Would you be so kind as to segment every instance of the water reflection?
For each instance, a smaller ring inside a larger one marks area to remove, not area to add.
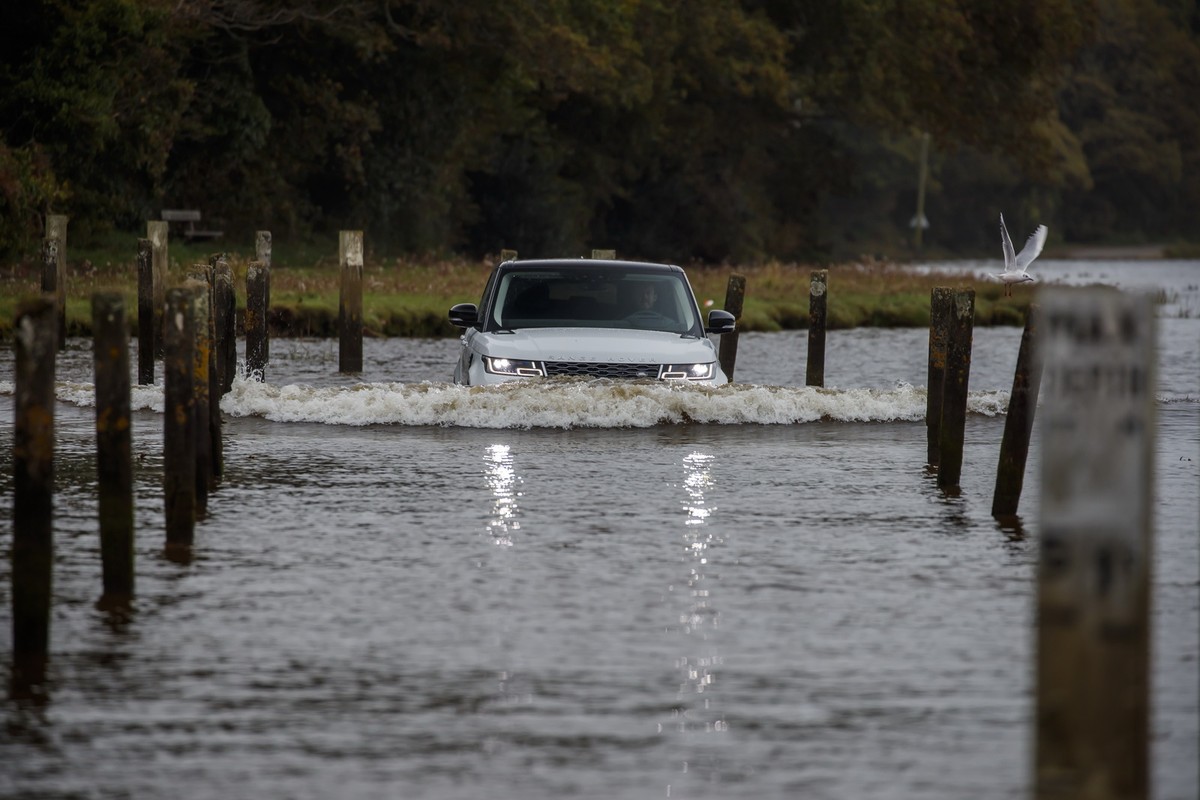
[[[683,458],[685,498],[681,504],[685,514],[683,539],[686,570],[687,606],[679,616],[680,630],[688,638],[686,651],[675,663],[680,676],[677,728],[680,732],[723,732],[727,727],[723,715],[712,708],[711,697],[721,659],[715,645],[709,642],[709,633],[719,625],[720,615],[713,606],[713,585],[709,569],[713,546],[721,543],[722,539],[707,525],[716,509],[707,501],[706,494],[714,485],[712,470],[715,459],[711,454],[694,452]]]
[[[493,495],[491,515],[487,523],[487,530],[494,544],[501,546],[513,546],[513,534],[520,529],[519,508],[518,499],[522,494],[516,489],[521,482],[514,469],[511,447],[505,444],[492,444],[487,448],[485,456],[485,479]]]

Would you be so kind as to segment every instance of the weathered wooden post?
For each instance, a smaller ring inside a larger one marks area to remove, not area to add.
[[[218,335],[217,319],[218,311],[216,275],[220,264],[228,265],[227,256],[222,253],[211,258],[210,263],[204,271],[204,277],[208,285],[207,342],[209,353],[207,360],[208,407],[209,411],[208,418],[204,423],[209,435],[210,469],[208,475],[208,492],[216,491],[219,478],[223,471],[223,459],[222,422],[220,408],[220,400],[223,395],[222,388],[225,344]]]
[[[194,369],[195,331],[195,292],[187,288],[172,288],[166,292],[164,353],[164,481],[167,551],[187,551],[193,542],[196,513],[196,457]]]
[[[247,302],[245,315],[246,351],[246,379],[261,381],[265,380],[267,330],[266,325],[266,289],[267,273],[265,267],[258,261],[249,263],[246,280]]]
[[[1037,333],[1037,306],[1030,305],[1020,344],[1001,445],[991,514],[997,518],[1012,517],[1016,515],[1022,490],[1030,440],[1036,409],[1041,374],[1040,363],[1034,364],[1034,344]]]
[[[92,298],[99,516],[103,586],[102,604],[126,605],[133,596],[135,579],[134,558],[134,516],[131,445],[131,413],[128,338],[124,300],[119,293],[96,293]]]
[[[153,253],[151,240],[143,238],[138,240],[137,267],[138,369],[138,385],[150,385],[154,383],[155,361],[155,354],[159,349],[157,337],[161,335],[161,327],[156,327],[156,317],[154,295]]]
[[[806,367],[806,386],[824,387],[824,382],[828,270],[812,271],[810,285],[808,339],[808,347]]]
[[[973,335],[973,324],[975,291],[971,290],[958,290],[954,295],[947,348],[939,441],[938,487],[946,491],[957,492],[961,475]]]
[[[147,223],[147,239],[151,241],[152,259],[152,289],[155,314],[154,353],[156,358],[164,358],[164,338],[165,334],[164,323],[165,294],[167,289],[169,261],[168,238],[168,221],[150,219]]]
[[[67,333],[66,300],[66,262],[68,215],[47,215],[45,240],[57,242],[54,257],[55,286],[53,290],[57,305],[57,334],[58,338],[57,349],[64,350]],[[45,272],[43,278],[43,292],[51,291],[45,287]]]
[[[357,373],[362,371],[363,359],[363,307],[362,284],[363,256],[363,231],[341,231],[339,239],[339,263],[341,267],[341,279],[339,299],[339,373]]]
[[[272,238],[271,231],[256,231],[255,242],[256,260],[264,265],[266,271],[265,286],[265,297],[264,304],[265,310],[264,321],[266,336],[264,343],[264,362],[269,363],[270,339],[270,282],[272,263]]]
[[[194,291],[194,306],[193,331],[194,339],[192,369],[195,422],[194,427],[196,463],[195,476],[196,519],[204,519],[207,515],[208,492],[213,481],[210,391],[211,347],[210,329],[211,307],[211,292],[209,284],[205,279],[208,270],[202,265],[195,265],[189,273],[183,287]]]
[[[1039,800],[1148,798],[1150,794],[1150,605],[1155,435],[1155,335],[1152,299],[1099,288],[1042,290],[1037,351],[1043,367],[1041,423],[1042,460],[1041,541],[1037,580],[1037,648],[1035,796]]]
[[[593,249],[591,252],[591,258],[593,259],[616,260],[616,251],[612,249]]]
[[[55,303],[55,334],[61,338],[55,347],[62,350],[65,338],[65,294],[63,290],[62,270],[59,257],[59,242],[57,238],[48,237],[43,239],[42,254],[42,279],[41,284],[43,294],[52,297]]]
[[[728,279],[724,310],[733,314],[740,328],[740,320],[742,315],[746,284],[745,277],[734,272]],[[738,327],[734,331],[723,335],[720,340],[718,357],[720,365],[728,379],[732,384],[736,361],[738,341]]]
[[[236,300],[233,273],[228,261],[220,259],[215,266],[214,273],[213,312],[216,362],[219,387],[217,397],[222,396],[230,391],[236,371],[237,352],[236,335]]]
[[[500,253],[500,259],[501,263],[509,261],[514,261],[518,259],[518,251],[513,249],[502,249]]]
[[[927,428],[927,465],[934,467],[938,466],[940,433],[942,416],[943,390],[946,366],[947,349],[953,304],[953,291],[946,287],[938,287],[931,291],[926,424]]]
[[[50,297],[42,297],[20,303],[14,325],[15,357],[15,421],[13,450],[14,492],[13,498],[12,581],[13,683],[19,688],[43,681],[49,648],[53,547],[52,507],[54,476],[55,361],[58,337],[56,304]]]

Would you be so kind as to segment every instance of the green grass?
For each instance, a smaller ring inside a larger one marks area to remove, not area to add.
[[[827,324],[830,329],[858,327],[927,327],[930,292],[935,286],[975,288],[977,325],[1021,325],[1034,290],[1018,286],[1012,298],[1005,298],[1000,284],[972,281],[960,275],[914,273],[887,262],[870,261],[829,266]],[[447,308],[458,302],[477,302],[492,263],[448,258],[378,258],[368,253],[363,275],[365,332],[371,336],[455,336],[459,331],[446,321]],[[272,258],[270,326],[273,336],[336,336],[339,298],[336,240],[276,247]],[[732,267],[695,266],[685,268],[702,305],[712,299],[711,309],[723,307],[729,274],[736,272],[747,277],[745,305],[740,327],[744,332],[807,328],[811,265],[772,263]],[[136,323],[136,240],[125,235],[68,250],[67,309],[69,335],[88,335],[91,327],[90,297],[96,291],[119,291],[125,298],[131,329]],[[40,293],[40,266],[32,259],[0,268],[0,337],[9,338],[18,300]],[[169,285],[181,281],[191,265],[205,262],[219,247],[213,244],[170,243]],[[245,307],[245,275],[252,253],[231,251],[230,256],[239,308]]]

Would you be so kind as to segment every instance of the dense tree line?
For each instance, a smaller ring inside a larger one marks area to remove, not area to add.
[[[197,207],[230,233],[269,227],[284,236],[362,226],[375,247],[394,252],[494,252],[506,245],[530,254],[580,253],[592,245],[672,261],[812,257],[905,243],[913,210],[920,134],[931,137],[928,241],[960,250],[994,241],[996,213],[1047,221],[1070,239],[1173,237],[1195,232],[1200,198],[1200,11],[1184,0],[394,0],[20,0],[0,7],[0,251],[27,252],[47,211],[71,214],[72,230],[137,229],[163,207]]]

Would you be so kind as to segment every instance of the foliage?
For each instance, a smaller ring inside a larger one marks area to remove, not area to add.
[[[1041,220],[1070,237],[1181,237],[1193,231],[1200,194],[1200,118],[1191,98],[1200,94],[1199,12],[1176,0],[672,0],[24,0],[0,4],[0,253],[31,254],[45,213],[69,213],[75,238],[114,228],[135,231],[164,207],[200,208],[212,225],[242,239],[265,227],[282,239],[305,239],[345,228],[365,229],[370,246],[383,254],[486,253],[513,246],[524,255],[560,255],[609,246],[628,256],[684,262],[839,256],[868,249],[904,252],[914,201],[918,133],[929,132],[934,142],[927,202],[933,247],[994,249],[994,220],[1001,209],[1024,227]]]

